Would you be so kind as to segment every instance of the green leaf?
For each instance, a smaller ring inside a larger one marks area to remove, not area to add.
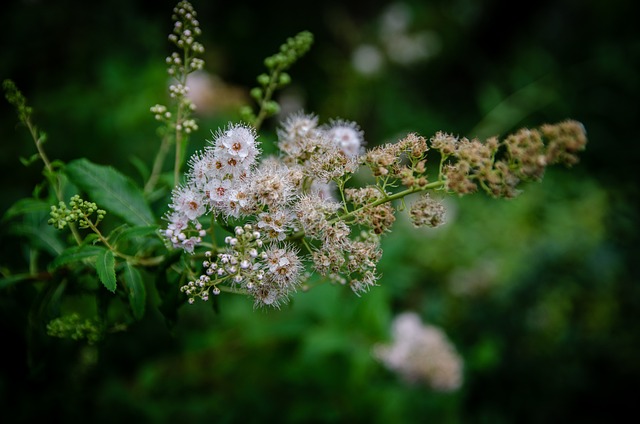
[[[49,264],[49,270],[52,271],[64,265],[71,263],[85,260],[95,258],[105,250],[103,247],[86,245],[75,246],[65,250]]]
[[[71,181],[87,193],[98,206],[120,217],[125,221],[133,225],[139,225],[146,226],[155,224],[155,218],[142,193],[132,180],[111,167],[94,164],[86,159],[79,159],[71,162],[66,166],[65,171]]]
[[[122,275],[124,284],[127,291],[131,308],[135,319],[140,320],[144,315],[146,303],[146,289],[139,270],[126,261]]]
[[[19,159],[23,166],[27,167],[38,160],[39,156],[37,153],[34,153],[33,155],[28,158],[20,157]]]
[[[38,199],[30,198],[23,198],[14,203],[5,213],[2,219],[5,220],[9,219],[13,217],[23,215],[28,213],[35,212],[50,211],[50,205],[46,202]]]
[[[113,293],[115,293],[116,289],[115,260],[114,256],[111,250],[107,249],[103,249],[103,251],[98,254],[96,260],[96,268],[99,278],[102,283],[107,289]]]
[[[131,244],[139,252],[146,247],[150,246],[150,242],[154,241],[158,243],[162,242],[159,236],[157,225],[149,226],[137,226],[131,227],[126,224],[123,226],[119,227],[109,235],[109,240],[112,245],[126,249],[127,244]]]
[[[151,236],[158,237],[158,231],[159,227],[156,225],[151,226],[138,226],[129,228],[125,230],[121,233],[119,238],[125,240],[140,237],[146,237]]]
[[[24,273],[22,274],[17,274],[4,277],[0,279],[0,289],[4,289],[13,285],[19,282],[24,281],[29,279],[33,279],[33,275],[29,273]]]
[[[171,327],[176,323],[178,318],[177,313],[179,306],[186,300],[186,296],[178,289],[179,285],[179,281],[169,281],[168,274],[172,266],[182,259],[184,251],[179,248],[168,253],[165,260],[160,264],[154,276],[155,286],[161,300],[159,306],[159,310],[165,318],[165,322]],[[170,275],[175,276],[173,272]],[[215,295],[214,299],[218,298]]]
[[[59,235],[53,227],[46,225],[39,225],[37,226],[30,223],[12,225],[9,231],[13,234],[23,236],[29,239],[32,247],[36,247],[49,253],[53,256],[60,254],[63,252],[65,246],[63,242],[59,239]]]

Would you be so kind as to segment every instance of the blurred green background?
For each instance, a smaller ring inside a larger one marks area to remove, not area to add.
[[[640,306],[637,190],[640,39],[638,2],[583,0],[520,2],[456,0],[405,2],[254,3],[194,1],[203,32],[206,67],[215,91],[200,109],[200,131],[192,137],[191,150],[201,148],[213,129],[237,118],[237,108],[263,68],[262,61],[288,37],[304,29],[315,33],[314,48],[291,70],[294,83],[278,97],[286,111],[300,109],[318,114],[322,123],[337,117],[359,122],[370,146],[396,139],[411,130],[428,137],[439,130],[466,136],[484,137],[573,118],[585,124],[590,142],[577,167],[549,170],[542,184],[530,185],[515,201],[493,200],[480,196],[448,199],[449,224],[435,231],[416,231],[400,217],[393,233],[383,241],[382,284],[360,299],[342,287],[322,286],[297,295],[282,311],[252,311],[251,301],[229,295],[221,297],[218,314],[205,304],[180,308],[177,326],[169,327],[152,307],[143,321],[95,346],[51,338],[30,339],[30,298],[25,289],[0,291],[0,326],[3,356],[0,379],[0,422],[13,423],[53,417],[65,422],[323,422],[464,423],[613,422],[624,412],[633,412],[634,387],[640,376]],[[172,49],[167,41],[174,2],[130,0],[102,2],[12,0],[2,8],[0,78],[13,78],[34,108],[36,123],[49,134],[48,155],[66,161],[84,156],[99,164],[110,164],[140,181],[131,157],[151,162],[159,141],[149,107],[167,101],[164,58]],[[389,339],[392,316],[410,310],[445,331],[464,360],[464,384],[458,391],[442,394],[420,385],[408,385],[371,357],[372,345]],[[2,213],[17,199],[27,196],[41,179],[40,166],[23,167],[18,158],[31,156],[35,147],[5,101],[0,102]],[[23,247],[3,222],[0,266],[14,269],[24,262]],[[274,139],[275,120],[264,127],[263,143]]]

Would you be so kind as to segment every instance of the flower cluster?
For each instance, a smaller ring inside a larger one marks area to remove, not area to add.
[[[381,344],[374,347],[373,355],[378,359],[388,368],[397,373],[405,380],[410,383],[425,383],[435,390],[445,392],[456,390],[461,386],[463,362],[453,345],[448,341],[445,334],[437,327],[423,324],[419,316],[414,313],[407,312],[396,316],[392,324],[392,344]]]
[[[571,121],[545,126],[538,130],[522,130],[502,141],[492,138],[484,143],[439,133],[431,139],[431,147],[441,154],[440,173],[434,182],[427,178],[427,154],[430,149],[426,138],[411,133],[402,140],[365,151],[363,133],[355,123],[342,120],[332,120],[322,126],[315,115],[298,112],[287,117],[277,131],[279,155],[260,159],[260,148],[254,128],[243,124],[229,124],[226,129],[216,132],[209,146],[191,158],[186,184],[174,189],[165,236],[173,246],[193,254],[208,233],[200,219],[207,214],[224,227],[231,221],[239,225],[224,252],[216,251],[201,277],[191,282],[184,289],[193,301],[196,297],[207,300],[210,292],[217,293],[226,284],[254,296],[257,305],[280,305],[300,283],[302,263],[308,263],[310,270],[330,281],[349,286],[356,294],[366,291],[378,282],[377,263],[381,256],[380,236],[389,231],[395,219],[395,200],[401,200],[404,209],[404,196],[421,194],[408,211],[414,226],[437,227],[445,222],[445,209],[441,201],[426,192],[432,190],[462,194],[476,190],[478,184],[495,196],[512,197],[520,180],[540,179],[546,164],[560,162],[573,163],[576,151],[583,147],[586,139],[580,125]],[[376,183],[363,187],[347,186],[349,179],[362,166],[369,168]],[[278,270],[261,262],[270,260],[290,264],[291,269]],[[287,276],[279,279],[273,276],[275,271]]]
[[[252,195],[252,188],[256,186],[251,178],[259,151],[259,146],[253,128],[241,125],[229,125],[228,128],[215,134],[210,146],[193,156],[190,161],[190,169],[187,175],[187,184],[174,189],[170,206],[173,211],[167,216],[169,223],[165,235],[175,247],[180,247],[191,252],[205,234],[198,219],[206,213],[236,217],[256,212],[257,199]]]
[[[421,196],[420,199],[412,204],[409,212],[412,223],[417,227],[425,226],[432,227],[436,227],[444,224],[446,210],[442,203],[434,199],[427,193]]]
[[[236,237],[230,239],[226,251],[214,257],[201,277],[184,288],[192,301],[196,297],[207,300],[210,292],[219,293],[218,285],[227,282],[254,296],[258,305],[277,305],[297,286],[302,262],[299,252],[290,243],[299,243],[306,250],[315,270],[337,282],[348,284],[356,293],[367,290],[378,278],[375,268],[380,255],[378,237],[365,231],[358,237],[350,238],[351,227],[336,214],[344,207],[332,196],[335,182],[356,171],[364,142],[362,131],[355,124],[342,120],[334,120],[326,125],[319,125],[316,116],[297,113],[288,118],[278,132],[282,156],[265,158],[258,164],[259,146],[254,129],[244,125],[231,125],[216,134],[208,147],[191,158],[186,184],[174,190],[167,219],[169,223],[163,234],[172,245],[192,253],[207,233],[199,219],[208,213],[224,221],[242,219],[248,224],[236,228]],[[259,258],[247,253],[259,251],[264,242],[267,246]],[[269,262],[270,266],[257,265],[252,261],[257,258]],[[232,270],[220,264],[231,264]],[[371,224],[377,228],[382,224]]]

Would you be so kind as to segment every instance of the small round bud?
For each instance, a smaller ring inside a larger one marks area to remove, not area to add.
[[[260,74],[257,78],[258,83],[264,86],[268,85],[270,81],[270,77],[266,74],[262,73],[264,74]]]
[[[280,74],[278,82],[280,86],[282,86],[287,85],[291,83],[291,78],[289,74],[284,72]]]
[[[262,89],[258,87],[254,87],[250,92],[251,97],[252,97],[258,101],[261,101],[263,97],[263,91]]]

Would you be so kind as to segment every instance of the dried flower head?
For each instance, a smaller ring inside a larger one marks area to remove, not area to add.
[[[442,225],[445,221],[445,209],[442,203],[436,200],[431,198],[428,193],[421,196],[418,201],[412,204],[409,211],[411,220],[414,226],[419,227],[423,226],[434,227]]]

